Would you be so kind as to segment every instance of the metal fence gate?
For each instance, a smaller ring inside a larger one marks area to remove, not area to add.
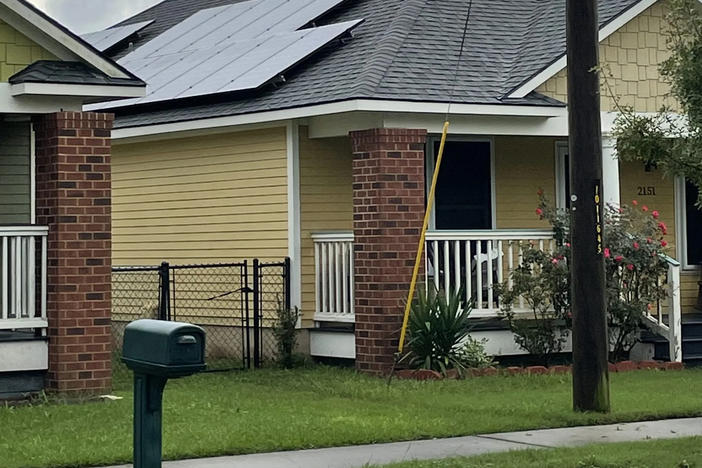
[[[259,368],[276,357],[276,344],[272,331],[279,308],[290,308],[290,259],[279,262],[263,262],[255,260],[236,263],[191,265],[171,265],[165,261],[160,266],[114,267],[112,271],[112,319],[113,349],[119,353],[121,349],[124,329],[130,321],[145,318],[193,323],[202,327],[207,331],[206,352],[208,371]]]

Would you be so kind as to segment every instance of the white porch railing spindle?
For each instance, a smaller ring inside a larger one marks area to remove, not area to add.
[[[451,291],[451,265],[450,260],[451,254],[449,251],[451,243],[447,241],[445,241],[440,244],[443,246],[444,256],[444,292],[446,296],[446,300],[448,300],[449,294]]]
[[[39,226],[6,226],[0,228],[0,330],[21,330],[28,329],[41,330],[43,335],[48,325],[46,318],[48,228]],[[39,276],[37,275],[36,254],[36,246],[41,244],[41,263]],[[39,301],[39,313],[37,313],[37,305]],[[37,281],[41,282],[37,289]],[[40,238],[40,244],[36,243]]]
[[[355,322],[354,304],[355,300],[354,287],[354,246],[352,233],[319,233],[311,235],[315,246],[315,303],[316,307],[315,320],[329,322]]]
[[[471,254],[471,241],[469,240],[464,241],[465,251],[465,259],[466,283],[466,300],[470,302],[472,299],[472,277],[471,273],[472,269]]]
[[[494,264],[493,260],[494,252],[494,241],[490,240],[488,243],[488,248],[486,268],[487,274],[487,299],[488,309],[494,308],[494,299],[493,280]]]
[[[0,273],[0,280],[2,283],[1,291],[2,297],[2,306],[0,320],[7,320],[9,317],[8,288],[9,255],[8,257],[9,250],[8,245],[9,237],[2,237],[2,257],[1,259],[2,265]]]
[[[476,243],[476,259],[477,257],[476,266],[476,292],[477,296],[475,306],[476,309],[479,310],[483,309],[483,301],[482,278],[483,263],[482,258],[482,241],[478,240]]]

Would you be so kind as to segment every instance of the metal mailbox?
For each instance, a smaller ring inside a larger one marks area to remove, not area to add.
[[[187,376],[205,370],[205,331],[200,327],[185,323],[159,321],[155,320],[139,320],[128,324],[124,334],[122,360],[134,373],[134,468],[160,468],[162,459],[162,403],[164,389],[168,379]]]
[[[129,324],[125,329],[122,361],[135,372],[171,378],[187,376],[203,370],[205,366],[205,333],[203,329],[194,325],[183,323],[152,320],[139,320]]]

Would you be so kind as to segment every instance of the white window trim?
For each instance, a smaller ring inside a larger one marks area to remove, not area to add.
[[[702,265],[690,265],[687,261],[687,231],[686,208],[687,203],[685,190],[686,186],[684,177],[676,177],[674,190],[676,229],[676,255],[684,271],[698,271],[702,270]]]
[[[30,223],[34,226],[36,223],[36,135],[34,127],[32,123],[30,123]]]
[[[492,230],[497,229],[496,190],[495,140],[493,137],[456,136],[448,136],[446,142],[481,142],[490,144],[490,161],[491,183],[491,202]],[[434,172],[436,156],[434,149],[435,143],[441,141],[441,136],[433,135],[427,138],[425,157],[425,175],[426,185],[425,196],[428,196]],[[436,211],[436,200],[434,200],[434,206],[432,207],[429,225],[429,230],[436,231],[435,215]]]

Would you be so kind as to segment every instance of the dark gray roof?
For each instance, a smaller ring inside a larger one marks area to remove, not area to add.
[[[202,100],[157,108],[134,108],[118,110],[117,127],[137,126],[306,106],[358,98],[434,102],[447,102],[451,94],[468,2],[464,0],[350,0],[319,22],[325,24],[364,18],[365,22],[354,31],[354,39],[345,44],[329,46],[287,75],[287,82],[278,88],[266,88],[252,94],[231,96],[206,102]],[[522,99],[505,99],[511,91],[547,67],[565,53],[565,0],[474,0],[464,56],[460,64],[452,103],[478,104],[564,105],[558,101],[533,93]],[[234,0],[167,0],[127,22],[156,21],[142,32],[142,42],[135,43],[137,47],[200,9],[234,2]],[[640,0],[600,0],[600,19],[603,26]]]
[[[143,87],[144,83],[140,80],[130,79],[113,78],[98,70],[82,62],[53,61],[44,60],[33,63],[8,79],[11,84],[30,83],[49,83],[68,84],[91,85],[105,85],[134,86]]]

